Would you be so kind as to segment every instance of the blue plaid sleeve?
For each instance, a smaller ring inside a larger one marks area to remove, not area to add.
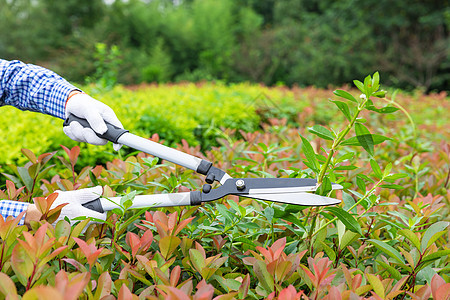
[[[39,112],[57,117],[63,119],[65,118],[65,103],[69,93],[77,88],[55,73],[47,69],[37,66],[23,63],[19,61],[8,61],[0,59],[0,106],[5,105],[11,105],[19,109]]]
[[[0,200],[0,213],[3,217],[5,219],[9,216],[13,216],[15,219],[22,211],[26,211],[28,207],[29,203],[23,202],[6,200],[2,200],[1,202]],[[22,225],[24,224],[25,216],[27,214],[24,214],[20,221],[18,225]]]

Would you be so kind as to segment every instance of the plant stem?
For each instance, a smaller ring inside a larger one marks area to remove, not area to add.
[[[356,112],[347,126],[344,130],[345,131],[340,132],[338,136],[334,141],[327,158],[326,162],[322,165],[317,181],[317,185],[321,185],[322,183],[331,160],[340,144],[343,140],[346,135],[347,135],[354,125],[360,113],[364,108],[366,103],[369,99],[370,98],[368,98],[358,105],[357,110]]]

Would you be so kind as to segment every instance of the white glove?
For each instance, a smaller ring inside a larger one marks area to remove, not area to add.
[[[78,190],[70,191],[56,191],[58,194],[58,196],[52,204],[51,209],[56,207],[61,204],[68,203],[68,205],[64,206],[61,211],[60,215],[57,220],[53,224],[55,225],[58,221],[63,220],[66,216],[71,220],[71,224],[76,223],[71,219],[82,216],[91,217],[103,220],[106,220],[106,213],[100,213],[90,209],[84,207],[81,205],[88,202],[99,198],[102,194],[102,186],[97,186],[95,187],[82,189]]]
[[[105,104],[83,93],[79,93],[70,97],[66,104],[66,109],[65,111],[66,119],[71,113],[78,117],[86,119],[90,125],[92,129],[82,127],[79,123],[74,121],[68,126],[63,127],[64,133],[70,138],[79,142],[85,142],[96,145],[104,145],[109,141],[99,138],[94,132],[94,131],[100,134],[107,132],[107,127],[104,121],[108,122],[117,127],[124,128],[116,116],[113,110]],[[120,149],[121,145],[117,144],[112,145],[117,152]]]

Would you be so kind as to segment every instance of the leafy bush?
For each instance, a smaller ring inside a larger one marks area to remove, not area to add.
[[[167,144],[179,143],[183,139],[194,145],[209,140],[211,144],[214,137],[220,135],[220,127],[241,128],[248,131],[255,130],[259,124],[259,117],[255,112],[257,104],[254,100],[261,91],[277,95],[278,91],[242,84],[229,87],[222,84],[212,85],[179,84],[175,85],[148,86],[135,89],[117,87],[107,91],[94,85],[83,88],[89,94],[112,107],[126,128],[136,134],[148,137],[157,132]],[[61,129],[62,121],[36,113],[21,112],[11,107],[2,107],[2,118],[0,123],[1,133],[1,138],[4,143],[0,151],[0,165],[14,162],[19,160],[20,148],[27,148],[38,153],[52,151],[59,148],[61,144],[71,147],[77,145],[65,136]],[[88,145],[81,145],[88,152],[81,159],[84,164],[92,164],[101,163],[112,159],[115,154],[111,154],[109,146],[96,147]],[[16,120],[20,114],[20,123]]]
[[[79,296],[97,299],[110,295],[122,299],[136,297],[155,299],[175,298],[180,299],[262,299],[407,299],[446,299],[450,290],[448,223],[446,219],[449,213],[448,166],[450,159],[450,144],[431,138],[427,146],[423,136],[412,139],[408,113],[398,99],[384,98],[384,92],[378,91],[378,74],[356,83],[364,97],[341,90],[336,91],[329,110],[335,115],[343,113],[342,122],[327,126],[295,127],[287,126],[287,119],[270,119],[271,124],[263,124],[263,131],[248,132],[225,128],[219,145],[201,153],[199,147],[183,142],[177,149],[209,160],[235,177],[289,176],[294,177],[316,177],[323,183],[318,192],[329,195],[328,180],[341,183],[346,189],[332,194],[343,199],[342,205],[331,207],[304,207],[267,202],[233,196],[197,207],[180,207],[134,210],[128,209],[134,195],[186,191],[200,188],[203,180],[189,171],[169,163],[157,164],[157,160],[142,153],[109,162],[105,166],[85,167],[79,172],[75,171],[80,155],[78,145],[59,158],[67,168],[54,177],[49,175],[48,167],[55,153],[36,156],[28,150],[22,150],[29,162],[16,168],[0,197],[7,199],[34,199],[44,207],[53,200],[51,193],[57,189],[69,190],[101,184],[106,197],[127,194],[120,201],[120,208],[109,213],[106,223],[92,225],[82,234],[89,220],[82,220],[71,228],[67,221],[60,221],[56,226],[48,225],[45,220],[32,224],[31,229],[16,225],[19,219],[0,220],[0,294],[11,297],[17,295],[57,295],[75,298]],[[448,138],[448,132],[434,126]],[[394,121],[384,117],[395,114]],[[312,114],[310,110],[301,113],[305,116]]]

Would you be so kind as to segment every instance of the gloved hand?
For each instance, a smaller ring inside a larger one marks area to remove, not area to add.
[[[96,199],[102,195],[102,186],[97,186],[95,187],[82,189],[78,190],[70,191],[56,191],[58,194],[58,196],[52,204],[51,209],[56,207],[61,204],[67,203],[69,204],[62,208],[61,213],[57,220],[53,224],[55,225],[58,221],[63,220],[66,216],[71,220],[74,218],[82,216],[91,217],[103,220],[106,220],[106,213],[100,213],[84,207],[81,205],[83,204]],[[75,221],[71,221],[72,225]]]
[[[100,134],[106,133],[107,129],[105,122],[108,122],[117,127],[124,128],[116,116],[113,110],[105,104],[96,100],[88,95],[83,93],[79,93],[70,97],[66,104],[65,114],[67,118],[71,113],[78,117],[86,119],[90,125],[92,129],[88,128],[84,128],[77,122],[71,122],[70,125],[63,128],[64,133],[70,138],[79,142],[85,142],[96,145],[104,145],[109,141],[99,138],[94,132],[94,131]],[[122,145],[116,144],[113,145],[114,150],[118,151]]]

